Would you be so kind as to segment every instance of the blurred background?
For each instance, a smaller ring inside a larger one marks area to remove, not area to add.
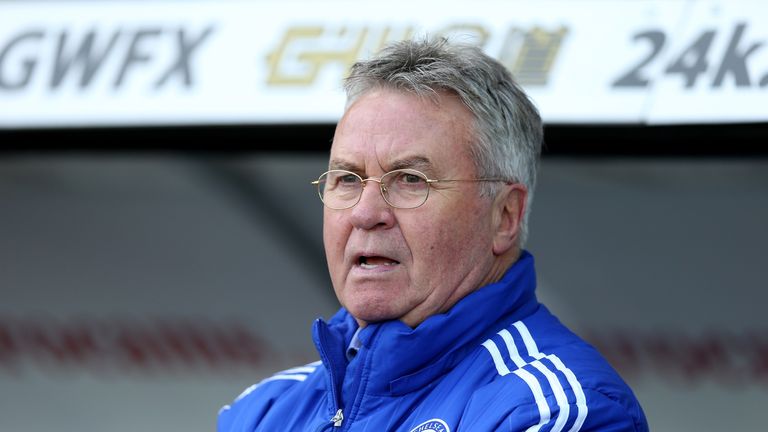
[[[335,124],[343,110],[342,78],[353,61],[369,56],[387,42],[428,33],[479,45],[512,71],[540,109],[546,124],[545,147],[532,215],[529,249],[537,259],[540,297],[566,324],[598,347],[633,387],[655,432],[764,430],[763,412],[768,404],[768,251],[768,6],[760,1],[588,0],[438,2],[322,1],[22,1],[0,0],[0,430],[42,431],[212,430],[218,410],[245,388],[276,371],[318,359],[309,336],[313,319],[332,315],[338,307],[327,275],[321,238],[322,206],[309,182],[324,171]]]

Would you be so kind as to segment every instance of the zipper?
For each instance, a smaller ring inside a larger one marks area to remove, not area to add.
[[[342,409],[338,409],[336,413],[330,420],[334,427],[341,427],[344,418]]]
[[[331,336],[326,324],[319,319],[315,323],[315,334],[317,338],[316,344],[320,355],[328,370],[333,401],[335,413],[329,422],[320,427],[319,431],[325,430],[330,426],[333,428],[340,428],[344,419],[343,412],[341,405],[341,396],[340,391],[341,381],[338,377],[343,377],[343,370],[337,369],[345,367],[345,362],[341,359],[330,356],[326,349],[329,343]]]
[[[329,421],[322,424],[320,426],[315,432],[322,432],[330,429],[332,430],[335,428],[341,427],[344,418],[343,415],[342,409],[338,409],[336,413]]]

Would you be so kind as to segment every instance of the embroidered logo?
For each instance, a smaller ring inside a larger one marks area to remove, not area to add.
[[[450,432],[450,429],[447,424],[443,420],[439,419],[431,419],[413,428],[410,432]]]

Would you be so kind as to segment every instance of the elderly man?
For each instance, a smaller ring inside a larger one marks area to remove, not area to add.
[[[324,205],[324,245],[334,290],[343,307],[330,321],[316,320],[312,336],[322,361],[283,371],[246,390],[232,405],[221,409],[219,431],[402,431],[406,432],[493,431],[648,431],[645,417],[631,390],[594,349],[568,330],[535,298],[534,259],[523,248],[542,135],[541,117],[504,67],[474,47],[453,45],[441,40],[395,43],[374,59],[355,64],[345,85],[349,101],[333,140],[328,171],[315,182]]]

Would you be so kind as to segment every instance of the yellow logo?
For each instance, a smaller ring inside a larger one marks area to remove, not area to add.
[[[334,79],[341,80],[353,63],[374,53],[392,41],[412,38],[415,33],[415,27],[410,25],[394,26],[343,26],[335,28],[321,25],[298,25],[287,28],[272,52],[267,55],[267,84],[273,86],[286,86],[307,87],[315,84],[322,73],[330,73],[336,75]],[[568,32],[564,26],[551,31],[538,27],[528,29],[512,27],[506,32],[506,36],[496,56],[513,74],[521,85],[546,85],[562,43]],[[457,41],[474,43],[481,47],[487,46],[494,35],[489,29],[479,24],[469,23],[458,23],[448,25],[430,34],[437,36],[445,36]]]

